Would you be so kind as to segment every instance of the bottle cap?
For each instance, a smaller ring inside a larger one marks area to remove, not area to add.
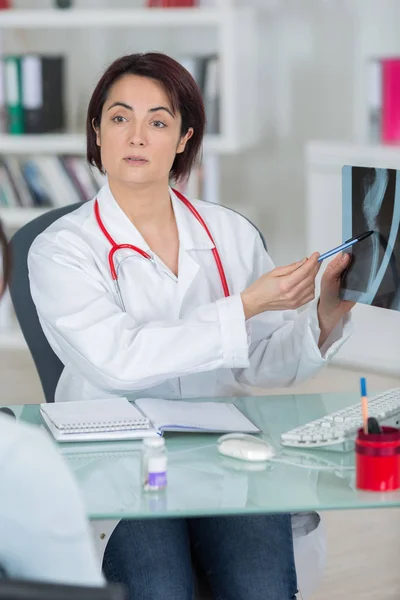
[[[145,438],[143,440],[143,445],[147,447],[156,448],[161,448],[165,446],[165,441],[163,437],[157,435],[157,436]]]

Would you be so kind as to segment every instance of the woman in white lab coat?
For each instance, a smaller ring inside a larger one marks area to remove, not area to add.
[[[290,386],[316,373],[338,349],[348,335],[347,314],[352,305],[339,299],[339,280],[349,257],[333,259],[322,279],[320,299],[299,315],[294,310],[314,299],[318,254],[285,267],[275,268],[255,228],[241,216],[220,206],[186,199],[169,187],[169,182],[186,178],[200,150],[206,120],[200,91],[187,70],[164,54],[126,55],[113,63],[98,82],[89,104],[87,120],[88,161],[107,174],[107,182],[95,199],[51,225],[33,244],[28,258],[32,293],[46,337],[65,366],[56,393],[56,401],[103,398],[121,395],[171,398],[251,395],[253,387]],[[108,544],[103,565],[107,578],[126,583],[133,599],[191,600],[193,587],[190,548],[196,552],[219,599],[290,600],[297,591],[290,515],[269,515],[177,520],[121,521]]]

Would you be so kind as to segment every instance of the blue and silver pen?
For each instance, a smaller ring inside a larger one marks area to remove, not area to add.
[[[317,262],[320,262],[329,257],[365,239],[374,233],[372,230],[366,232],[348,240],[339,246],[336,247],[325,253],[320,255]]]

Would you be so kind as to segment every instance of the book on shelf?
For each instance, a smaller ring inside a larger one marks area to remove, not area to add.
[[[65,87],[64,81],[65,61],[64,56],[48,56],[31,53],[23,55],[5,55],[0,58],[0,76],[2,80],[0,84],[0,119],[4,122],[0,125],[0,129],[12,134],[36,134],[62,132],[65,128],[65,111],[64,107]],[[4,108],[1,112],[1,100],[4,95]]]
[[[72,156],[44,155],[26,156],[0,155],[0,207],[7,208],[26,208],[30,207],[47,208],[58,207],[92,199],[105,182],[106,178],[95,168],[90,168],[84,156]],[[191,198],[210,199],[204,197],[206,189],[203,164],[197,164],[193,168],[188,180],[177,183],[171,182],[172,186]],[[214,177],[219,177],[215,172]]]
[[[22,156],[2,155],[0,159],[0,206],[14,208],[43,207],[58,207],[91,199],[104,183],[105,177],[89,166],[85,157],[48,155]]]
[[[5,68],[4,61],[0,59],[0,134],[5,133],[7,128],[6,127],[6,111],[5,88]]]

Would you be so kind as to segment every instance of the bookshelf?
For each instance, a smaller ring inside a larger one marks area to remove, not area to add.
[[[225,8],[176,8],[161,9],[155,8],[147,9],[143,8],[121,9],[83,9],[75,8],[62,10],[56,9],[35,9],[31,10],[13,9],[1,11],[0,29],[31,29],[58,28],[62,29],[69,28],[100,28],[115,27],[119,28],[134,27],[168,27],[172,26],[201,27],[207,25],[221,25],[230,9],[229,5]]]
[[[217,8],[157,9],[142,8],[122,9],[72,9],[66,10],[46,9],[26,10],[10,9],[1,12],[0,31],[40,30],[99,29],[103,31],[115,29],[148,29],[164,31],[173,28],[181,29],[185,37],[192,32],[212,29],[217,39],[216,51],[220,60],[220,103],[221,133],[216,135],[205,135],[204,152],[217,154],[238,152],[253,145],[257,140],[257,124],[255,111],[248,109],[254,105],[257,93],[256,12],[250,8],[233,8],[230,1],[221,0],[216,4]],[[58,136],[53,139],[61,152],[68,151],[75,145],[80,150],[81,144],[77,135],[67,133],[65,138]],[[0,140],[0,153],[8,151],[11,144],[13,152],[18,152],[18,144],[23,148],[27,141],[22,135],[20,140],[8,140],[4,136]],[[36,149],[41,149],[42,141],[37,138],[28,143]],[[206,55],[210,52],[209,44],[205,41],[203,50]],[[51,145],[50,138],[46,136],[42,143]],[[62,139],[65,139],[65,150],[63,148]]]
[[[220,64],[220,134],[206,134],[203,147],[204,163],[203,177],[207,178],[207,169],[218,178],[219,155],[241,152],[258,142],[257,111],[255,105],[257,98],[257,22],[256,11],[247,7],[235,7],[232,0],[216,0],[212,8],[205,7],[181,9],[129,8],[100,8],[86,9],[74,8],[65,10],[33,8],[26,10],[16,8],[0,12],[0,36],[6,37],[11,34],[23,40],[26,32],[34,31],[46,33],[56,30],[61,32],[77,30],[88,34],[127,30],[144,30],[171,39],[171,55],[187,52],[187,39],[198,34],[202,41],[195,53],[211,53],[207,37],[210,31],[213,37],[212,52],[218,53]],[[0,134],[0,155],[85,155],[86,146],[84,131],[56,134],[30,135],[14,135]],[[0,216],[7,230],[11,233],[45,211],[43,208],[19,208],[0,207]],[[0,349],[27,348],[19,329],[15,328],[10,331],[4,328],[0,333]],[[214,196],[218,195],[218,181],[212,183]],[[178,41],[171,31],[180,33]],[[164,44],[160,50],[169,53]]]

